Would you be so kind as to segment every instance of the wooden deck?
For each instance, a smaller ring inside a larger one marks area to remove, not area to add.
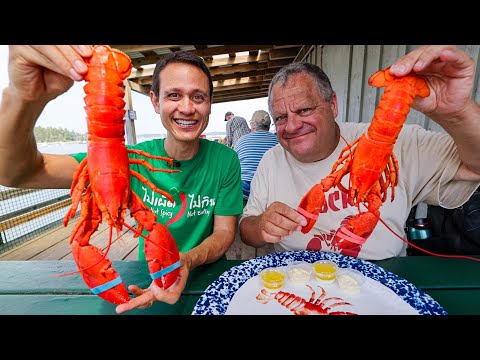
[[[60,226],[10,250],[0,254],[0,260],[73,260],[69,239],[72,231],[78,220],[69,223],[67,227]],[[131,230],[124,228],[121,238],[117,238],[115,230],[113,233],[112,243],[108,253],[108,257],[111,261],[118,260],[138,260],[137,250],[138,244],[138,239],[134,238]],[[108,224],[102,223],[97,231],[92,235],[91,244],[104,250],[108,247],[109,231]],[[134,220],[127,215],[126,220],[127,224],[134,225]]]
[[[69,239],[72,231],[78,220],[71,221],[67,227],[60,226],[10,250],[0,254],[0,261],[7,260],[73,260]],[[138,239],[133,237],[133,233],[131,230],[124,228],[121,238],[117,238],[115,230],[113,233],[112,243],[108,252],[108,257],[111,261],[124,260],[138,260]],[[245,260],[273,252],[273,246],[267,246],[261,249],[257,249],[244,245],[237,234],[234,242],[226,254],[227,259],[236,260]],[[109,235],[109,226],[103,222],[92,236],[90,243],[100,248],[105,251],[108,245]],[[130,216],[126,216],[126,223],[134,227],[135,222]]]

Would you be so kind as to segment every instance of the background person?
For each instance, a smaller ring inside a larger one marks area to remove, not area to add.
[[[338,234],[338,229],[351,217],[358,214],[358,207],[350,205],[347,196],[336,187],[325,193],[326,201],[312,230],[305,235],[299,230],[308,223],[305,217],[296,211],[303,196],[329,174],[341,151],[346,145],[340,135],[350,144],[368,130],[369,123],[343,122],[337,123],[335,119],[338,113],[337,97],[326,74],[317,65],[296,62],[283,67],[273,78],[268,91],[269,111],[275,123],[280,145],[267,151],[260,162],[252,182],[249,200],[239,221],[239,229],[242,241],[246,244],[257,248],[273,242],[276,251],[295,250],[318,250],[336,252],[365,259],[378,260],[406,254],[406,244],[379,222],[363,244],[355,244]],[[387,193],[387,199],[379,209],[381,219],[396,233],[404,237],[404,225],[412,206],[420,202],[452,208],[462,205],[480,184],[480,107],[472,98],[476,64],[468,54],[453,46],[436,45],[419,47],[396,61],[389,70],[393,75],[401,77],[413,71],[425,77],[430,89],[430,96],[423,98],[417,97],[413,107],[441,125],[449,134],[436,133],[426,130],[417,125],[404,125],[395,144],[394,151],[399,164],[399,182],[395,189],[395,200],[390,202],[391,193]],[[347,173],[341,183],[348,188],[349,178]]]
[[[250,183],[254,175],[258,165],[264,153],[269,149],[278,144],[278,140],[275,134],[269,132],[271,121],[269,114],[263,110],[258,110],[254,112],[250,121],[251,133],[245,135],[240,138],[236,144],[234,149],[237,153],[240,161],[241,170],[242,186],[244,205],[247,202],[250,191]]]
[[[153,283],[145,290],[131,284],[128,289],[137,297],[115,308],[120,313],[138,307],[144,308],[157,300],[172,304],[178,301],[186,283],[190,271],[198,266],[218,260],[234,241],[237,216],[242,212],[242,197],[240,167],[237,154],[224,146],[199,137],[208,125],[212,102],[213,85],[210,73],[202,58],[187,52],[174,52],[163,57],[155,67],[150,98],[153,106],[167,132],[166,138],[147,141],[128,147],[144,150],[154,155],[165,156],[175,159],[181,172],[170,174],[162,172],[151,172],[140,166],[131,166],[159,187],[173,194],[175,201],[175,207],[168,201],[145,202],[157,215],[157,221],[164,224],[178,213],[182,203],[177,194],[170,190],[175,188],[185,193],[188,203],[186,213],[182,218],[170,225],[169,229],[178,245],[182,265],[178,281],[167,290],[163,290]],[[88,46],[9,46],[9,85],[4,89],[0,105],[0,184],[9,187],[38,188],[70,188],[78,162],[86,154],[78,154],[74,156],[45,154],[38,152],[33,132],[34,125],[46,105],[71,87],[74,81],[82,81],[88,70],[84,59],[92,56],[92,48]],[[131,177],[131,189],[145,201],[146,191],[136,178]],[[143,239],[139,237],[139,255],[143,256]],[[164,162],[156,159],[158,165],[164,167]]]
[[[242,136],[251,132],[250,128],[248,126],[247,122],[244,117],[237,116],[233,116],[228,121],[226,125],[226,145],[229,147],[234,148],[236,143]]]
[[[234,113],[230,111],[227,111],[225,114],[224,121],[229,121],[234,115]]]

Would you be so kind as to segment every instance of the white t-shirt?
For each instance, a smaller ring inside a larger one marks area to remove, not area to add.
[[[380,208],[380,218],[396,233],[405,238],[404,225],[412,206],[422,201],[428,204],[437,205],[447,208],[455,208],[467,201],[478,186],[480,182],[458,181],[451,181],[461,162],[452,138],[447,134],[428,131],[417,125],[404,125],[396,142],[393,150],[399,164],[399,181],[395,189],[395,198],[391,203],[391,187],[387,192],[387,199]],[[246,217],[263,213],[269,205],[276,201],[282,202],[296,209],[304,195],[309,191],[314,184],[318,183],[329,174],[342,149],[347,145],[340,137],[339,145],[327,159],[311,163],[302,163],[293,158],[280,144],[267,151],[264,155],[251,182],[251,193],[247,204],[239,219],[239,223]],[[275,251],[302,250],[317,250],[340,253],[368,260],[376,260],[405,255],[407,244],[391,232],[380,220],[374,230],[363,245],[352,254],[338,247],[332,239],[346,217],[358,214],[358,208],[349,204],[347,195],[335,187],[326,192],[326,212],[321,212],[312,230],[306,234],[296,231],[275,245]],[[349,144],[361,136],[367,129],[370,123],[339,123],[341,134]],[[349,173],[342,179],[342,184],[348,189]],[[366,210],[366,206],[360,205],[362,211]]]

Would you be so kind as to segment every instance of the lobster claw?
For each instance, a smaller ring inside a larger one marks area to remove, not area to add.
[[[168,288],[178,279],[181,264],[178,250],[175,242],[171,234],[165,226],[156,222],[153,229],[149,234],[145,241],[145,254],[150,274],[156,285],[164,289]]]
[[[301,228],[301,232],[305,234],[309,232],[312,229],[318,218],[318,215],[323,207],[325,203],[325,196],[323,187],[324,186],[320,183],[313,186],[303,197],[297,209],[298,212],[307,218],[307,224]]]
[[[156,216],[143,202],[136,194],[132,192],[129,206],[131,214],[139,224],[139,230],[144,228],[148,231],[148,236],[144,236],[145,240],[144,246],[145,256],[147,261],[150,274],[156,285],[164,289],[168,288],[175,282],[179,275],[181,263],[178,248],[171,234],[166,226],[156,222]]]
[[[107,301],[116,304],[121,304],[130,301],[127,289],[120,276],[112,266],[111,261],[107,259],[104,253],[98,248],[91,245],[81,246],[79,242],[75,241],[71,243],[72,254],[76,262],[84,281],[94,294]]]

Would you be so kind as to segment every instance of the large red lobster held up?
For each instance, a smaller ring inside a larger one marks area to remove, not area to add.
[[[64,226],[68,224],[69,219],[74,217],[81,200],[81,216],[71,235],[70,242],[74,259],[85,282],[94,294],[111,303],[120,304],[129,301],[129,296],[126,287],[107,256],[112,237],[112,229],[116,228],[118,235],[124,226],[135,232],[135,237],[141,236],[142,229],[146,229],[149,235],[145,237],[145,254],[151,276],[157,285],[166,289],[175,282],[179,274],[180,260],[177,246],[167,227],[156,222],[156,216],[130,188],[130,176],[134,176],[153,190],[165,196],[169,201],[174,202],[173,196],[163,190],[159,189],[140,174],[130,169],[129,164],[140,164],[152,171],[175,172],[179,170],[153,168],[146,160],[128,158],[128,153],[135,153],[150,158],[164,160],[172,166],[174,161],[169,158],[154,156],[139,150],[127,149],[125,145],[124,115],[125,109],[123,82],[130,74],[132,65],[128,56],[122,52],[105,45],[94,46],[93,56],[86,60],[88,71],[85,77],[87,83],[84,87],[88,130],[88,141],[87,156],[79,165],[74,175],[71,189],[72,205],[64,219]],[[104,218],[110,226],[109,244],[105,252],[89,243],[90,238],[97,229]],[[127,207],[138,224],[138,229],[133,229],[123,221]]]
[[[325,202],[325,193],[336,186],[342,191],[348,194],[352,204],[357,206],[359,210],[358,214],[347,219],[336,233],[334,241],[337,246],[346,253],[352,248],[359,248],[373,231],[377,224],[380,214],[379,209],[387,197],[386,190],[391,187],[391,201],[394,201],[394,189],[398,182],[399,165],[393,151],[394,145],[401,130],[416,96],[425,97],[429,96],[430,90],[424,78],[413,73],[403,77],[396,77],[390,74],[388,69],[378,71],[368,79],[369,85],[376,87],[386,87],[366,133],[343,149],[330,174],[319,183],[314,185],[303,197],[297,210],[307,218],[308,224],[301,229],[302,233],[307,233],[312,229]],[[350,184],[347,190],[341,183],[342,178],[350,172]],[[367,211],[360,212],[360,203],[367,203]]]

